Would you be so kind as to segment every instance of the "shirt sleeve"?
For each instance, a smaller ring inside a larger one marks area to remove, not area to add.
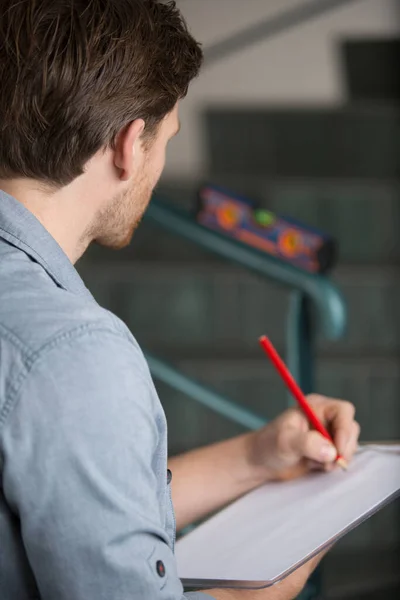
[[[32,363],[30,371],[15,393],[18,397],[8,418],[4,434],[4,456],[3,489],[7,501],[20,520],[23,542],[42,600],[183,600],[204,600],[211,597],[200,592],[184,596],[173,553],[170,547],[157,494],[157,479],[162,475],[155,472],[159,432],[155,418],[154,399],[140,353],[127,339],[108,331],[94,331],[68,337],[48,348]]]

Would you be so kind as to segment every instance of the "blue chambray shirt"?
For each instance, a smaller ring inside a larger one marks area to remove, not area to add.
[[[211,597],[199,592],[184,595],[174,559],[175,524],[170,490],[167,481],[167,424],[147,364],[135,339],[120,320],[97,304],[63,251],[38,220],[15,199],[0,190],[0,600],[21,600],[204,600]]]

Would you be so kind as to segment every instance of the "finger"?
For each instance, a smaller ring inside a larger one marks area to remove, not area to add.
[[[354,421],[355,409],[354,405],[349,402],[334,400],[327,400],[324,409],[324,417],[328,427],[332,433],[334,443],[340,455],[345,455],[347,448],[352,442],[354,434]]]
[[[351,442],[352,432],[352,427],[354,422],[355,408],[353,404],[339,399],[330,398],[317,394],[310,394],[307,398],[318,416],[331,433],[334,438],[335,445],[338,449],[340,454],[344,455],[348,443]]]
[[[348,441],[343,457],[350,462],[358,448],[358,442],[360,434],[360,426],[358,422],[354,421],[352,425],[352,429],[349,441]]]
[[[316,431],[309,431],[303,435],[301,453],[304,458],[323,464],[333,463],[337,456],[337,451],[333,444]]]

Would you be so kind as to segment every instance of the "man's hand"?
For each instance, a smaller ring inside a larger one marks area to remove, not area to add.
[[[241,436],[186,453],[170,460],[170,468],[173,474],[172,483],[172,491],[178,530],[217,510],[235,499],[269,481],[291,479],[305,474],[313,469],[336,469],[334,462],[338,451],[346,460],[350,461],[356,449],[360,429],[354,418],[355,411],[353,405],[346,402],[314,395],[309,397],[309,401],[318,416],[331,433],[334,441],[335,447],[318,433],[311,429],[305,416],[297,409],[288,410],[275,420],[256,432],[245,433]]]
[[[360,429],[358,424],[354,419],[355,411],[354,406],[350,403],[317,395],[311,395],[307,399],[318,417],[332,435],[334,446],[320,434],[310,428],[308,421],[304,414],[297,408],[289,409],[275,420],[249,437],[249,460],[254,470],[259,472],[261,479],[266,481],[275,479],[284,480],[298,477],[314,469],[322,469],[329,470],[336,468],[334,461],[338,452],[349,462],[357,448]]]

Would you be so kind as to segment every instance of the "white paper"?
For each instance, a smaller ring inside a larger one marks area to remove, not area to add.
[[[176,554],[179,576],[185,585],[203,588],[212,586],[251,587],[264,587],[276,583],[318,552],[332,543],[370,516],[386,503],[396,497],[400,490],[400,446],[364,446],[356,455],[347,472],[338,469],[330,473],[316,473],[295,481],[268,484],[246,495],[181,539],[176,545]]]

